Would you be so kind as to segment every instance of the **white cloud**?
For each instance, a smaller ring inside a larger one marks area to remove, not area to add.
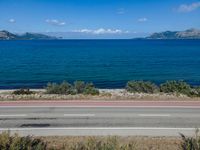
[[[10,23],[15,23],[16,21],[16,20],[12,18],[7,21]]]
[[[60,21],[56,19],[46,19],[46,21],[45,19],[46,23],[48,23],[52,25],[60,26],[64,26],[66,23],[64,21]]]
[[[125,12],[124,8],[120,8],[119,10],[118,8],[117,14],[121,15],[125,14]]]
[[[106,33],[111,34],[122,33],[122,31],[118,29],[113,29],[115,30],[109,29],[99,28],[101,29],[94,30],[94,34],[108,34]]]
[[[139,17],[138,22],[144,22],[148,21],[148,19],[144,17],[145,18],[140,18]]]
[[[95,34],[115,34],[128,33],[128,31],[123,32],[122,30],[118,29],[108,29],[101,28],[94,30],[88,29],[74,30],[72,32],[86,33]]]
[[[94,30],[85,29],[81,29],[79,30],[73,30],[73,32],[88,33],[92,33],[93,31]]]
[[[193,11],[199,8],[200,8],[200,2],[193,2],[195,3],[187,4],[183,4],[178,7],[178,12],[185,12],[185,13]]]

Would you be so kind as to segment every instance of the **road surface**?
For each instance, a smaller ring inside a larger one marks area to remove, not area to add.
[[[0,132],[9,130],[13,133],[16,132],[22,135],[49,136],[62,136],[66,135],[71,136],[83,136],[92,135],[96,136],[101,135],[110,135],[129,136],[133,135],[142,136],[179,136],[179,133],[183,133],[189,136],[193,136],[195,128],[200,127],[200,102],[143,102],[120,101],[116,102],[96,101],[92,102],[78,101],[57,101],[59,102],[51,101],[36,101],[28,102],[23,101],[19,102],[0,102]]]

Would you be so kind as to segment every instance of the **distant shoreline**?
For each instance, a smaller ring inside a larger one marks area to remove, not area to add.
[[[163,41],[161,40],[166,41],[174,41],[172,40],[181,41],[185,41],[183,40],[187,41],[185,40],[194,41],[192,40],[197,41],[199,41],[200,39],[155,39],[139,38],[121,38],[123,39],[117,38],[109,38],[101,39],[95,38],[97,39],[90,38],[92,39],[88,38],[90,39],[85,38],[84,40],[84,38],[80,39],[76,38],[78,39],[65,38],[67,39],[35,39],[19,40],[15,39],[17,40],[13,39],[9,40],[0,39],[0,41],[66,41],[64,40],[68,41],[66,40],[73,41],[110,41],[114,40],[112,41],[117,40],[115,41],[120,40],[138,40],[139,42],[139,40],[143,41],[141,40],[148,41]]]
[[[22,34],[18,34],[7,31],[6,30],[2,30],[1,32],[0,30],[0,39],[7,40],[47,40],[51,40],[51,39],[55,40],[64,39],[70,39],[70,37],[67,38],[66,34],[68,33],[66,32],[62,32],[58,34],[57,32],[45,33],[46,32],[40,33],[26,32]],[[193,28],[182,31],[171,31],[157,32],[153,33],[148,36],[144,36],[132,38],[134,39],[200,39],[200,30]],[[84,35],[82,36],[78,35],[77,34],[76,39],[78,39],[81,37],[83,37],[85,39],[101,39],[101,36],[97,36],[97,35],[93,37],[92,34],[88,36]],[[120,36],[116,37],[112,37],[111,39],[120,39]],[[105,37],[102,39],[109,39],[109,37]],[[129,38],[126,35],[127,39]],[[131,40],[131,37],[129,37],[130,38]],[[123,37],[122,35],[121,37]]]

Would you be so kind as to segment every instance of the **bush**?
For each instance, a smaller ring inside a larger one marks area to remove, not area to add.
[[[69,83],[64,81],[64,82],[60,84],[54,83],[48,83],[46,89],[46,93],[49,94],[68,94],[66,95],[72,94],[70,95],[79,94],[88,94],[95,95],[99,94],[99,90],[95,88],[95,86],[91,83],[85,83],[82,81],[75,81],[73,85],[69,84]]]
[[[76,89],[76,93],[79,94],[84,92],[85,87],[85,83],[82,81],[75,81],[74,84],[74,88]]]
[[[96,87],[92,84],[94,83],[87,83],[84,88],[83,93],[84,94],[89,95],[87,94],[94,95],[99,95],[99,90],[95,88]]]
[[[193,87],[191,90],[191,94],[190,95],[194,97],[200,97],[200,87]]]
[[[75,94],[75,92],[72,85],[67,82],[63,81],[65,82],[60,83],[62,84],[52,83],[48,83],[46,89],[46,93],[49,94],[73,94],[71,95]]]
[[[12,92],[14,93],[12,94],[17,95],[27,95],[34,94],[34,92],[29,90],[30,89],[19,89]]]
[[[200,87],[196,87],[195,90],[196,91],[195,96],[200,97]]]
[[[198,128],[195,133],[195,137],[187,137],[182,134],[180,134],[182,139],[182,141],[181,146],[182,150],[200,150],[200,136],[198,135],[199,131]]]
[[[0,150],[46,150],[47,144],[42,141],[43,140],[33,138],[33,137],[28,136],[24,137],[20,137],[16,134],[12,136],[10,136],[9,132],[4,132],[0,134]]]
[[[167,82],[160,85],[160,91],[166,93],[179,93],[184,94],[190,96],[191,96],[191,94],[192,90],[190,85],[185,82],[181,81],[167,81]]]
[[[126,86],[126,90],[133,93],[137,92],[140,93],[155,93],[159,91],[159,89],[154,83],[142,81],[129,81]]]

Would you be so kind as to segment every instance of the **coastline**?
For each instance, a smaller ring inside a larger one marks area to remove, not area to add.
[[[11,90],[0,90],[0,101],[21,101],[25,100],[29,101],[34,100],[80,100],[86,100],[91,101],[89,100],[116,101],[124,101],[128,100],[133,101],[200,101],[200,98],[196,97],[194,98],[181,94],[174,94],[158,93],[154,94],[140,93],[132,93],[128,92],[124,89],[99,89],[100,94],[95,96],[91,95],[75,94],[77,95],[70,95],[50,94],[45,94],[45,89],[30,89],[30,90],[35,92],[34,94],[26,95],[15,95],[11,93],[15,90],[13,89],[9,89]]]

